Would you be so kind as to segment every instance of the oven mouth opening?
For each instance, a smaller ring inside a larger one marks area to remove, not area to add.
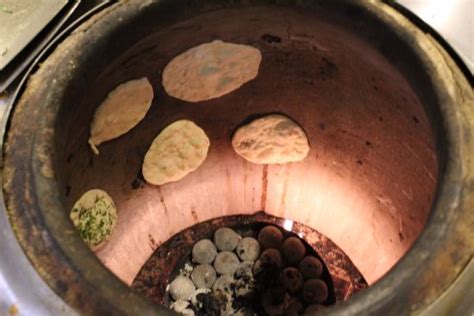
[[[231,215],[251,215],[262,210],[270,215],[303,223],[329,238],[348,255],[370,285],[378,280],[403,256],[422,231],[430,210],[437,182],[438,160],[430,118],[415,89],[396,65],[365,39],[347,30],[347,26],[317,12],[304,12],[287,7],[265,6],[211,11],[173,24],[140,40],[116,57],[91,79],[89,86],[95,88],[83,94],[85,86],[69,89],[71,94],[80,93],[76,107],[60,107],[56,124],[57,161],[56,172],[60,180],[62,199],[67,210],[88,189],[101,188],[110,194],[120,209],[120,219],[116,231],[106,247],[97,252],[99,259],[126,284],[130,285],[139,270],[155,249],[147,244],[150,239],[159,246],[177,233],[200,222]],[[259,49],[263,57],[257,77],[233,92],[216,99],[195,103],[183,102],[168,95],[162,86],[162,70],[171,59],[190,48],[216,39],[249,45]],[[264,113],[282,113],[297,122],[304,130],[310,146],[309,155],[301,162],[278,165],[257,165],[244,160],[235,153],[230,142],[237,128]],[[182,119],[191,120],[205,131],[211,143],[207,157],[200,167],[181,180],[161,186],[154,186],[143,180],[141,168],[145,154],[156,135],[168,125]],[[91,116],[109,91],[125,80],[147,76],[154,89],[155,98],[145,118],[125,135],[101,145],[100,156],[93,155],[87,143]],[[280,23],[283,16],[290,28]],[[281,41],[268,41],[269,35]]]

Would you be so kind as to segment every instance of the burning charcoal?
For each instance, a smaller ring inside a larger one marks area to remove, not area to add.
[[[304,307],[301,301],[296,298],[291,298],[289,302],[284,315],[287,316],[297,316],[303,312],[304,308]]]
[[[304,256],[306,251],[305,247],[301,241],[298,238],[294,237],[288,237],[284,242],[281,250],[287,262],[291,265],[296,263],[301,260]]]
[[[259,259],[265,264],[267,264],[272,265],[278,267],[282,267],[282,259],[280,251],[276,249],[270,248],[263,251]]]
[[[217,230],[214,235],[214,241],[217,247],[220,251],[232,251],[234,250],[241,239],[241,236],[239,235],[233,230],[229,228],[224,227]]]
[[[203,239],[196,243],[193,248],[192,253],[193,261],[198,263],[201,264],[209,264],[213,262],[216,256],[217,252],[215,245],[211,241],[207,239]]]
[[[268,270],[277,271],[282,267],[282,260],[280,252],[276,249],[270,248],[263,251],[259,259],[255,263],[253,267],[253,274],[257,275],[267,269],[266,274],[268,274]],[[274,276],[277,277],[277,275]]]
[[[202,264],[204,265],[199,265],[195,267],[191,275],[191,278],[197,288],[211,288],[216,279],[216,272],[213,267],[207,264]]]
[[[255,286],[255,280],[252,272],[252,268],[254,263],[250,261],[246,261],[241,263],[235,273],[234,278],[236,279],[235,286],[235,291],[234,291],[237,296],[247,296],[254,290]]]
[[[235,313],[235,316],[254,316],[257,314],[249,307],[244,307],[240,309]]]
[[[299,291],[303,286],[304,281],[302,275],[297,269],[292,267],[288,267],[283,270],[281,274],[281,280],[284,287],[291,293],[295,293]]]
[[[229,315],[232,304],[233,287],[235,285],[233,277],[226,275],[227,276],[222,276],[217,279],[213,286],[213,290],[212,295],[217,305],[220,309],[220,315]]]
[[[253,277],[252,268],[254,264],[252,261],[245,261],[241,263],[235,272],[235,276],[236,278]]]
[[[258,286],[263,288],[270,287],[277,285],[279,281],[279,276],[281,272],[282,264],[281,254],[278,250],[270,248],[263,251],[259,259],[255,263],[253,268],[253,272],[255,276],[256,282]]]
[[[178,277],[174,279],[171,283],[169,287],[169,292],[173,299],[177,301],[180,300],[189,300],[193,294],[195,290],[195,287],[193,283],[189,278],[182,276],[178,276]]]
[[[202,308],[202,295],[210,293],[212,291],[208,288],[200,288],[195,291],[196,292],[192,295],[191,300],[192,304],[197,308]]]
[[[252,293],[255,287],[255,283],[245,278],[243,278],[236,281],[234,291],[236,296],[238,297],[245,296]]]
[[[276,315],[283,315],[285,311],[285,304],[286,294],[284,288],[273,288],[268,290],[263,294],[262,301],[262,306],[267,314],[271,316]]]
[[[239,266],[240,262],[236,254],[232,252],[226,251],[222,252],[220,252],[216,257],[215,261],[214,262],[214,267],[216,271],[220,274],[224,275],[228,275],[232,276],[235,272]]]
[[[254,261],[259,257],[260,253],[260,246],[257,240],[253,238],[249,237],[245,237],[247,238],[244,238],[238,243],[236,251],[241,260],[246,261]]]
[[[310,305],[306,308],[304,316],[305,315],[312,315],[316,312],[320,311],[320,310],[324,309],[324,306],[319,304],[314,304]]]
[[[320,260],[313,256],[306,256],[306,257],[302,259],[298,265],[298,268],[303,275],[305,279],[316,278],[322,277],[321,276],[323,271],[323,267],[321,262]]]
[[[322,303],[327,299],[328,295],[328,290],[327,286],[322,280],[318,279],[310,279],[305,282],[303,286],[303,297],[306,302],[311,303]]]
[[[198,312],[198,316],[221,316],[222,305],[227,303],[224,296],[220,295],[214,295],[211,293],[205,293],[197,295],[197,306],[201,306]]]
[[[231,276],[225,275],[224,275],[220,277],[214,282],[214,284],[212,288],[215,291],[219,291],[225,294],[229,294],[232,292],[231,285],[233,284],[234,280]]]
[[[256,312],[254,309],[256,307],[261,309],[260,298],[253,290],[247,291],[246,292],[244,288],[240,288],[240,286],[237,282],[236,287],[234,294],[234,298],[232,302],[232,306],[233,310],[232,315],[241,316],[251,316],[262,315]],[[241,278],[238,282],[243,281]],[[240,284],[243,285],[245,288],[245,284]]]
[[[270,248],[274,248],[278,249],[281,247],[283,240],[283,235],[282,233],[277,227],[269,225],[269,226],[264,227],[260,232],[258,236],[258,240],[263,249]]]

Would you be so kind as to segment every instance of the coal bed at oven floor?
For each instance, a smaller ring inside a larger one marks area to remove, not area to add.
[[[323,264],[314,250],[295,234],[287,232],[273,225],[267,225],[261,228],[253,223],[252,227],[243,227],[239,230],[223,227],[216,230],[212,239],[203,239],[194,244],[191,254],[185,257],[168,286],[167,291],[170,297],[169,307],[179,313],[187,315],[298,315],[310,310],[317,311],[334,300],[330,298],[328,284],[332,283],[329,277],[323,275]]]
[[[251,215],[237,215],[220,217],[197,223],[174,235],[158,247],[151,237],[150,244],[154,252],[143,266],[132,283],[132,288],[141,293],[157,304],[164,305],[181,314],[196,315],[302,315],[309,311],[317,311],[346,300],[362,289],[367,287],[367,283],[346,254],[329,239],[317,231],[301,223],[273,216],[262,211]]]

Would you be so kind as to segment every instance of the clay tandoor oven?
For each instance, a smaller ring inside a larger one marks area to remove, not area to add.
[[[72,306],[86,314],[126,314],[145,315],[168,312],[128,287],[156,248],[180,231],[195,224],[224,215],[252,214],[259,211],[298,222],[317,230],[344,251],[371,287],[322,313],[338,315],[400,315],[424,310],[453,282],[473,255],[472,215],[474,175],[473,104],[472,87],[443,49],[396,11],[383,3],[364,1],[124,1],[107,8],[76,30],[44,61],[32,77],[14,109],[8,129],[4,154],[3,184],[10,221],[27,256],[50,287]],[[184,50],[215,39],[259,47],[263,57],[258,77],[233,93],[214,100],[193,104],[173,99],[162,90],[161,74],[166,62]],[[236,126],[252,115],[282,111],[302,124],[309,138],[312,151],[302,163],[264,166],[247,163],[232,151],[230,138]],[[201,167],[181,181],[159,187],[143,183],[140,170],[144,154],[159,131],[177,119],[191,119],[204,129],[212,142],[209,156]],[[121,82],[147,75],[156,91],[153,105],[144,120],[126,135],[102,145],[100,157],[93,154],[87,143],[92,115],[107,93]],[[68,217],[71,206],[88,188],[103,188],[114,198],[119,210],[119,224],[108,245],[94,255],[80,239]]]

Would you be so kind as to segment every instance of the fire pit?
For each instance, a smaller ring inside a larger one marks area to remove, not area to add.
[[[243,1],[224,2],[212,1],[154,1],[120,2],[103,11],[69,36],[33,75],[14,110],[7,133],[3,173],[5,196],[11,223],[26,254],[48,284],[71,305],[88,314],[148,314],[169,312],[166,306],[166,285],[173,280],[175,267],[199,239],[209,238],[218,227],[269,223],[298,235],[324,264],[332,302],[342,302],[321,312],[376,315],[386,313],[405,314],[426,309],[461,272],[472,254],[470,206],[472,202],[473,160],[472,88],[442,48],[384,3],[341,1]],[[257,47],[263,55],[258,77],[231,93],[215,99],[197,103],[184,102],[166,94],[161,83],[163,68],[172,58],[193,47],[215,39]],[[311,149],[304,161],[281,165],[256,165],[235,154],[230,141],[238,126],[252,117],[276,112],[289,116],[305,129]],[[144,156],[156,135],[171,123],[181,119],[192,120],[206,132],[211,144],[206,161],[196,170],[179,181],[159,186],[145,183],[141,170]],[[98,105],[113,88],[128,80],[147,76],[156,95],[147,116],[127,134],[101,145],[98,157],[88,145],[91,119]],[[82,241],[69,218],[69,211],[82,194],[93,187],[107,191],[117,206],[119,220],[108,244],[93,253]],[[352,299],[348,297],[369,285]]]
[[[313,229],[299,223],[270,216],[260,211],[257,215],[247,216],[233,216],[220,218],[197,224],[174,236],[159,247],[147,261],[134,280],[132,287],[144,294],[156,303],[170,306],[172,302],[168,294],[169,284],[178,276],[184,274],[188,277],[192,275],[192,268],[196,269],[196,265],[193,266],[191,251],[198,241],[205,239],[213,239],[213,233],[220,228],[227,226],[234,228],[242,237],[253,237],[258,238],[260,231],[265,227],[279,227],[280,231],[286,231],[286,238],[299,238],[305,245],[306,251],[305,255],[317,258],[323,263],[322,275],[314,278],[321,278],[328,286],[329,294],[321,306],[328,306],[333,304],[337,301],[344,301],[367,285],[363,277],[344,252],[328,239]],[[281,285],[279,278],[284,270],[283,266],[262,275],[251,273],[252,280],[243,280],[242,282],[246,287],[250,285],[250,295],[245,291],[244,295],[234,295],[239,303],[234,309],[234,313],[248,311],[249,315],[256,311],[260,314],[265,314],[262,305],[263,294],[267,289],[266,284],[270,283],[270,288]],[[287,295],[285,308],[291,307],[291,299],[302,295],[302,287]],[[299,298],[301,305],[300,313],[312,305]],[[298,267],[299,259],[294,262],[287,262],[283,264],[291,267]],[[194,311],[200,316],[201,310]],[[212,284],[207,287],[212,289]],[[251,267],[255,267],[252,262]],[[232,305],[232,300],[228,303]]]

